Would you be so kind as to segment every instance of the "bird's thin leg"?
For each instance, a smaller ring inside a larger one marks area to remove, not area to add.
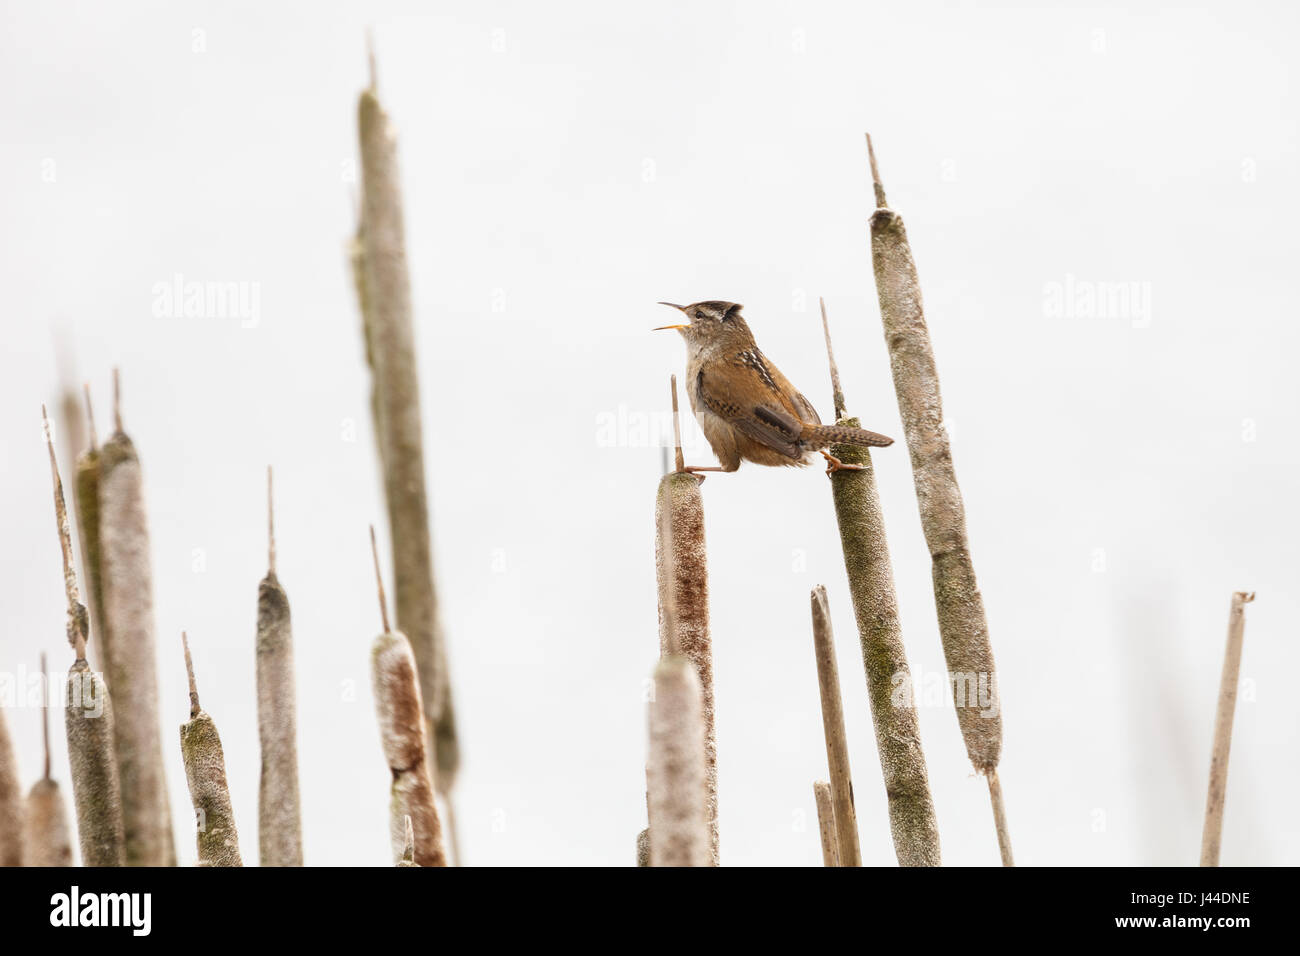
[[[839,471],[858,471],[865,470],[865,466],[851,463],[845,463],[836,457],[823,450],[820,453],[826,458],[827,462],[826,474],[829,476]]]
[[[684,466],[679,470],[683,473],[695,475],[701,484],[705,480],[705,476],[699,472],[724,472],[727,470],[718,466]]]

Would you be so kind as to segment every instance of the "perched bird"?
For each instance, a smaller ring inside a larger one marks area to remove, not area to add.
[[[742,460],[773,466],[810,464],[818,451],[828,460],[827,474],[840,470],[858,470],[860,466],[842,463],[824,450],[835,443],[882,447],[892,444],[893,439],[864,429],[823,424],[812,405],[762,353],[741,313],[742,305],[722,301],[704,301],[685,306],[663,302],[687,315],[688,323],[658,327],[678,330],[685,340],[688,352],[685,385],[696,418],[722,467],[687,467],[685,471],[736,471]]]

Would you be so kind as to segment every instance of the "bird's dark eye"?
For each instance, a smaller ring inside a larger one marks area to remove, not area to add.
[[[700,319],[704,318],[702,311],[697,310],[695,313],[695,318]]]

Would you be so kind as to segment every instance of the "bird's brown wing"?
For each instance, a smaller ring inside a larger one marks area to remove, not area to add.
[[[743,435],[795,461],[802,459],[803,450],[798,443],[800,424],[777,406],[781,403],[770,399],[765,389],[757,392],[760,402],[750,402],[749,397],[755,394],[755,387],[764,385],[756,370],[752,382],[747,377],[740,380],[744,387],[735,388],[724,394],[712,379],[707,378],[702,368],[696,379],[697,394],[702,405],[714,414],[726,420]]]
[[[810,402],[800,393],[796,392],[794,395],[796,409],[799,413],[802,421],[812,424],[821,424],[820,417]]]
[[[821,420],[812,404],[800,393],[784,375],[757,347],[752,347],[737,354],[734,358],[732,364],[748,369],[756,374],[768,393],[762,403],[769,407],[784,412],[791,418],[803,423],[820,424]]]

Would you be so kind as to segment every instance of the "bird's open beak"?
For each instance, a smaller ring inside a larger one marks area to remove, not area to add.
[[[667,325],[653,329],[653,331],[675,329],[679,330],[689,327],[689,324],[680,324],[676,325]],[[683,306],[667,302],[660,302],[656,304],[665,305],[680,311],[684,310]]]

